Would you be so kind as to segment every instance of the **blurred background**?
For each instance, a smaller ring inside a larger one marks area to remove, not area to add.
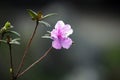
[[[21,34],[21,45],[19,46],[12,46],[14,61],[15,69],[16,69],[18,65],[23,54],[24,49],[28,40],[31,35],[35,25],[35,22],[31,20],[31,19],[26,10],[27,9],[31,9],[37,12],[38,11],[42,11],[44,15],[48,14],[49,13],[57,13],[60,15],[53,16],[46,19],[45,20],[53,27],[44,27],[46,26],[40,24],[37,30],[37,33],[29,50],[29,54],[26,58],[24,69],[27,67],[44,54],[44,53],[51,45],[51,40],[47,39],[43,39],[40,37],[45,34],[47,30],[51,30],[55,27],[54,26],[58,20],[62,20],[66,23],[70,24],[75,32],[70,36],[72,38],[75,43],[69,50],[61,49],[63,50],[57,50],[53,49],[45,59],[40,63],[31,69],[27,72],[21,77],[20,76],[19,80],[120,80],[120,4],[118,0],[108,0],[110,1],[104,0],[9,0],[5,1],[0,0],[0,27],[3,27],[6,21],[10,21],[14,27],[14,31],[15,30]],[[1,44],[0,49],[0,80],[9,80],[10,76],[9,71],[9,55],[8,46],[5,44]]]

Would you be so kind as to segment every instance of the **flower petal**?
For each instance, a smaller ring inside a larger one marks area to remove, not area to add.
[[[65,24],[64,23],[62,20],[61,20],[57,21],[57,22],[55,26],[55,29],[59,29],[63,27],[64,27]]]
[[[63,34],[63,35],[67,37],[73,33],[73,30],[69,24],[67,24],[67,26],[66,24],[62,30]]]
[[[55,39],[52,43],[52,47],[56,49],[61,49],[62,47],[58,39]]]
[[[56,29],[53,29],[51,32],[51,38],[54,38],[52,39],[57,38],[58,38],[57,34],[58,36],[58,33]]]
[[[62,41],[61,42],[62,47],[66,49],[69,49],[72,44],[72,40],[68,37],[69,38],[66,38]]]

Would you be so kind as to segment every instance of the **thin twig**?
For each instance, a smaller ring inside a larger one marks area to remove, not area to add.
[[[11,80],[14,80],[14,71],[13,62],[12,51],[11,44],[7,44],[9,45],[10,57],[10,72],[12,76],[11,75]]]
[[[25,58],[28,52],[28,50],[31,44],[35,34],[39,23],[37,19],[36,24],[36,25],[33,33],[29,41],[28,42],[28,43],[24,51],[24,53],[20,64],[19,65],[16,76],[17,77],[21,70],[24,64]]]
[[[21,76],[30,69],[38,63],[47,56],[47,54],[51,51],[52,47],[51,47],[45,52],[46,53],[42,56],[32,64],[22,72],[17,76],[17,78]]]
[[[0,33],[0,40],[2,40],[1,35]],[[0,48],[1,46],[1,41],[0,43]]]

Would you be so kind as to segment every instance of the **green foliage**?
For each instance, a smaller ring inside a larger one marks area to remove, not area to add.
[[[32,20],[36,20],[37,18],[37,13],[30,9],[27,10],[32,19]]]
[[[50,33],[52,32],[48,31],[47,30],[48,34],[46,34],[43,36],[41,37],[44,38],[51,38]]]
[[[50,33],[52,32],[48,31],[46,32],[48,33],[41,37],[43,38],[47,38],[51,39]]]
[[[37,13],[30,9],[27,10],[32,19],[32,20],[36,20],[40,21],[43,17],[42,12],[38,11],[40,12]]]
[[[7,42],[6,40],[0,40],[0,42],[4,43],[8,43]]]
[[[39,23],[43,24],[48,27],[50,27],[50,24],[44,21],[39,21]]]
[[[20,45],[20,42],[17,42],[21,39],[20,38],[16,38],[12,40],[11,40],[10,44]]]
[[[21,62],[18,68],[18,72],[16,76],[15,74],[16,74],[14,71],[14,69],[12,57],[12,46],[10,45],[20,45],[20,41],[19,43],[20,38],[20,34],[18,32],[11,30],[13,27],[9,21],[8,20],[0,30],[0,43],[4,43],[8,45],[9,46],[10,58],[10,66],[9,70],[11,74],[11,79],[14,80],[18,80],[16,79],[22,75],[31,68],[33,67],[31,66],[33,66],[42,60],[48,53],[52,48],[52,47],[49,48],[41,58],[36,61],[30,66],[26,69],[24,70],[22,71],[24,72],[21,71],[22,69],[25,57],[28,52],[28,50],[30,46],[36,32],[37,28],[39,24],[39,23],[44,25],[48,27],[52,26],[48,23],[44,21],[43,20],[51,16],[56,15],[56,13],[46,14],[48,15],[43,16],[42,12],[40,11],[36,13],[36,12],[30,9],[26,10],[28,11],[28,13],[32,19],[32,20],[36,21],[36,24],[35,29],[32,35],[32,36],[28,42],[28,43],[24,52],[24,54],[22,58]],[[48,33],[41,37],[44,38],[51,38],[50,33],[52,32],[48,31],[46,32]]]
[[[15,35],[20,37],[20,34],[18,32],[14,31],[12,31],[8,30],[7,33]]]
[[[34,11],[30,9],[27,10],[33,21],[34,20],[40,21],[51,16],[56,15],[56,13],[51,13],[44,16],[43,15],[41,11],[40,11],[37,13]]]
[[[52,32],[50,31],[46,31],[50,34]]]
[[[44,34],[46,35],[42,36],[42,38],[51,38],[48,34]]]
[[[0,37],[0,42],[8,44],[8,43],[11,44],[15,44],[19,45],[20,43],[17,41],[21,39],[19,38],[17,38],[21,36],[20,35],[20,34],[15,31],[13,31],[10,29],[14,27],[10,25],[12,24],[11,23],[7,21],[4,26],[4,27],[0,29],[0,33],[1,39]],[[11,36],[13,35],[17,36],[18,37],[13,39],[12,38]],[[8,37],[9,35],[9,39]]]
[[[4,26],[0,29],[0,34],[2,34],[6,32],[10,29],[13,28],[13,27],[10,22],[7,21]]]
[[[10,40],[9,44],[21,45],[20,44],[20,42],[17,42],[21,39],[20,38],[16,38],[11,40]],[[6,40],[0,40],[0,42],[8,44],[7,38]]]
[[[51,16],[57,15],[57,13],[52,13],[45,15],[43,18],[43,19],[47,18]]]

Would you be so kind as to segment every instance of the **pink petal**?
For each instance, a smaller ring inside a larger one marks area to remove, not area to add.
[[[52,43],[52,47],[56,49],[61,49],[62,47],[58,39],[54,40]]]
[[[51,38],[58,38],[58,35],[57,37],[58,33],[56,29],[53,29],[51,32]]]
[[[61,40],[62,47],[66,49],[69,49],[72,44],[72,40],[69,38],[65,38],[62,42]]]
[[[56,29],[60,29],[60,28],[64,27],[65,24],[64,23],[62,20],[61,20],[57,21],[57,22],[55,26]]]
[[[64,31],[62,31],[65,36],[67,37],[73,33],[73,29],[71,29],[71,27],[68,23],[67,26],[66,24],[62,30]]]

